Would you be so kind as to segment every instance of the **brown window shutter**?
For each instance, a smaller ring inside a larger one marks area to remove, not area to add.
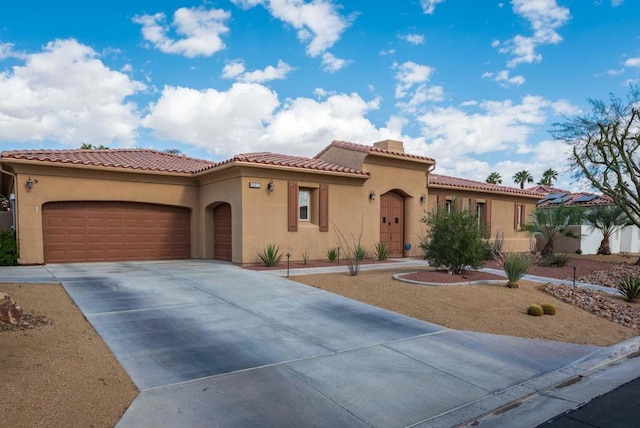
[[[288,231],[297,231],[298,229],[298,181],[289,181],[288,184]]]
[[[518,218],[518,203],[514,203],[514,229],[517,230],[518,228],[519,219]]]
[[[329,228],[328,213],[328,184],[320,184],[319,189],[319,232],[328,232]]]
[[[477,213],[477,200],[473,198],[469,199],[469,208],[471,215],[475,216]]]
[[[490,238],[492,233],[491,230],[491,200],[487,200],[485,204],[485,210],[486,236],[488,238]]]
[[[525,210],[526,204],[522,204],[521,207],[521,220],[520,225],[521,223],[521,229],[524,229],[526,222],[526,214]]]
[[[437,195],[436,199],[437,203],[437,206],[444,207],[446,204],[446,197],[443,195]]]

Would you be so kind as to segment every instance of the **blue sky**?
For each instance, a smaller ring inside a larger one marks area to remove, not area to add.
[[[220,161],[242,152],[265,151],[312,156],[335,139],[367,144],[389,138],[404,141],[406,151],[436,158],[437,172],[483,181],[491,171],[499,171],[508,186],[515,172],[527,168],[537,181],[547,167],[561,171],[558,187],[578,189],[566,170],[565,145],[550,139],[550,124],[588,109],[587,98],[605,99],[612,93],[622,96],[640,80],[640,6],[633,0],[414,0],[387,2],[334,0],[122,1],[101,2],[4,0],[0,20],[0,150],[76,148],[84,142],[111,147],[177,148],[187,155]]]

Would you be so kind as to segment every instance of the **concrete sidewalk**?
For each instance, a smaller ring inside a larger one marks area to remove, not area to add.
[[[245,270],[226,263],[188,260],[169,262],[73,264],[23,268],[1,268],[0,281],[25,282],[61,282],[141,391],[117,426],[373,426],[453,426],[470,423],[492,426],[533,426],[574,407],[616,385],[601,381],[622,364],[626,357],[640,350],[638,339],[605,348],[451,330],[354,301],[269,274]],[[627,381],[632,372],[617,371],[616,382]],[[566,392],[579,387],[570,400],[557,391]],[[557,386],[583,379],[565,388]]]

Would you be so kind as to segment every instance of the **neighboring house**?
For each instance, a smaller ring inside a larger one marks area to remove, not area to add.
[[[312,259],[324,259],[329,249],[338,245],[337,230],[341,231],[351,246],[362,230],[362,243],[371,254],[377,242],[387,241],[395,258],[405,256],[405,243],[416,249],[425,227],[420,221],[428,208],[434,207],[437,195],[466,197],[486,206],[485,221],[489,221],[492,230],[503,229],[514,249],[527,247],[528,238],[511,228],[519,205],[523,207],[519,219],[541,195],[502,186],[476,184],[467,188],[465,179],[456,183],[433,180],[434,159],[405,153],[402,142],[386,140],[371,146],[335,141],[313,158],[284,155],[266,152],[241,154],[222,162],[213,162],[145,149],[4,151],[0,156],[0,193],[15,195],[15,223],[22,264],[96,261],[143,260],[197,258],[225,260],[240,264],[258,262],[258,253],[273,242],[293,260],[301,260],[304,251]]]
[[[605,195],[600,195],[587,192],[572,193],[568,191],[554,188],[548,188],[544,191],[545,197],[539,200],[537,206],[541,208],[552,209],[560,205],[577,206],[587,209],[600,205],[613,205],[612,199]],[[554,244],[554,251],[558,252],[569,253],[596,254],[603,237],[601,231],[592,229],[588,224],[571,226],[571,230],[581,239],[562,237]],[[636,225],[625,227],[612,235],[610,239],[610,248],[612,253],[628,252],[633,253],[640,252],[640,230]],[[539,252],[546,243],[538,237],[537,248]],[[543,189],[537,187],[532,189],[539,191]]]
[[[486,227],[487,237],[494,239],[498,233],[504,237],[504,251],[531,251],[531,238],[529,234],[521,229],[526,223],[528,214],[534,210],[541,194],[533,191],[459,178],[433,174],[429,175],[429,202],[427,206],[428,211],[438,205],[449,207],[457,204],[463,208],[468,208],[477,214],[480,224]]]

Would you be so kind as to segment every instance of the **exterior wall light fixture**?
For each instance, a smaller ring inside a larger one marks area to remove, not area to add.
[[[267,183],[267,188],[269,192],[273,192],[275,187],[273,180],[270,180],[268,184]]]
[[[427,198],[426,194],[423,193],[420,197],[420,203],[423,204],[425,203]]]
[[[369,199],[371,200],[375,200],[376,194],[374,190],[372,190],[369,194]]]
[[[26,188],[29,190],[31,190],[34,184],[34,180],[29,176],[25,183]]]

